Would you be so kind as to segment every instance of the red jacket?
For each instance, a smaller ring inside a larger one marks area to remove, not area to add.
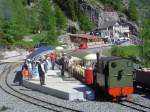
[[[51,53],[50,55],[50,59],[53,61],[55,61],[56,58],[54,53]]]

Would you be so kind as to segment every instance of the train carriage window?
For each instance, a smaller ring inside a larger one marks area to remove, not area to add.
[[[116,68],[117,64],[116,62],[112,62],[111,65],[112,68]]]
[[[127,62],[127,66],[130,67],[132,67],[132,62]]]

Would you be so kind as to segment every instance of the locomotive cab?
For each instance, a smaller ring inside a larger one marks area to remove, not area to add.
[[[133,93],[133,75],[132,73],[133,69],[132,65],[132,61],[128,60],[129,59],[124,59],[117,57],[105,57],[100,59],[99,59],[95,68],[96,68],[95,77],[95,81],[98,85],[99,89],[101,89],[103,93],[101,94],[106,95],[106,94],[113,97],[126,96],[132,93]]]

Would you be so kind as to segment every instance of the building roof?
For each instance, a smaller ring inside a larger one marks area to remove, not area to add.
[[[70,34],[70,36],[74,37],[78,37],[88,39],[94,39],[99,38],[97,36],[86,34]]]

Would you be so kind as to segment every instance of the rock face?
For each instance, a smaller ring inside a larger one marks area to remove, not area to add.
[[[113,22],[119,21],[120,22],[127,24],[130,28],[130,29],[133,34],[137,34],[137,33],[139,29],[137,25],[138,24],[136,24],[133,22],[129,21],[126,15],[122,14],[122,15],[121,17],[119,13],[114,11],[110,12],[106,11],[103,10],[103,6],[101,4],[100,7],[94,7],[89,4],[86,0],[82,0],[84,1],[80,3],[80,7],[82,11],[83,10],[90,18],[96,25],[96,29],[99,29],[101,25],[102,25],[108,22],[108,23]],[[130,1],[126,0],[123,0],[123,2],[125,5],[125,7],[128,7],[128,2]]]
[[[101,7],[96,7],[98,8],[90,6],[87,2],[87,5],[85,0],[84,5],[82,2],[80,5],[81,10],[83,10],[90,18],[96,25],[96,26],[98,29],[100,25],[105,23],[106,22],[119,21],[119,17],[117,12],[113,11],[114,12],[103,11],[102,5]]]
[[[98,24],[98,28],[102,27],[100,26],[108,22],[110,22],[119,21],[119,17],[117,12],[110,12],[102,11],[102,9],[99,13],[98,23],[96,24]]]

